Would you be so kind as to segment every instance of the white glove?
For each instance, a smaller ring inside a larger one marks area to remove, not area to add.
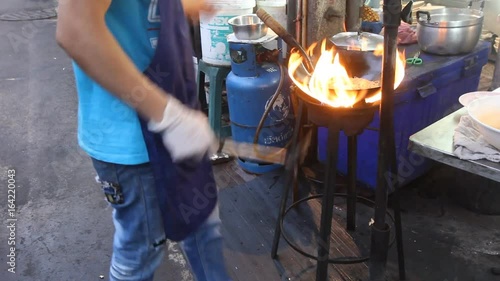
[[[191,158],[200,160],[208,153],[214,153],[217,148],[217,143],[215,135],[207,121],[206,115],[199,111],[187,107],[174,98],[169,96],[167,105],[164,111],[163,119],[159,122],[155,122],[151,120],[148,124],[148,129],[153,132],[162,134],[163,143],[168,151],[169,151],[173,161],[176,162]]]

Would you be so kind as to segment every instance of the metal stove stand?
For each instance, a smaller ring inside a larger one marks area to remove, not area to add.
[[[272,249],[272,258],[279,262],[277,255],[278,245],[281,237],[296,251],[302,255],[317,261],[316,281],[328,280],[328,264],[352,264],[370,261],[370,256],[358,256],[330,258],[330,239],[333,215],[334,197],[343,197],[347,198],[346,230],[355,231],[356,227],[356,204],[359,203],[376,208],[376,202],[357,195],[356,190],[357,135],[361,132],[365,122],[353,125],[343,123],[352,118],[359,118],[350,113],[332,114],[328,115],[318,110],[310,110],[309,117],[315,125],[328,127],[328,149],[323,190],[323,194],[315,195],[300,199],[287,207],[288,195],[298,176],[299,165],[297,161],[299,137],[302,126],[302,117],[307,111],[304,107],[304,102],[300,99],[296,126],[286,167],[286,180],[281,202]],[[291,210],[304,202],[322,197],[322,206],[317,255],[308,253],[295,244],[287,234],[284,227],[284,219]],[[346,131],[356,132],[348,136],[348,174],[347,193],[339,193],[335,191],[338,154],[339,132],[346,126],[350,128]],[[393,241],[386,241],[389,247],[398,242],[398,254],[401,280],[405,279],[404,257],[402,244],[401,219],[398,202],[394,202],[395,210],[394,217],[387,209],[385,213],[395,226],[395,233]],[[372,108],[361,114],[361,118],[365,118],[371,114],[368,121],[372,119],[376,108]]]
[[[405,280],[405,270],[400,207],[397,189],[398,183],[387,179],[397,177],[397,167],[394,136],[394,95],[395,69],[397,54],[397,36],[401,13],[401,0],[384,0],[384,25],[385,29],[383,62],[382,69],[382,97],[380,103],[380,131],[377,182],[374,202],[368,202],[373,204],[374,210],[374,222],[371,226],[371,245],[369,257],[343,257],[330,259],[330,240],[333,212],[334,199],[336,195],[335,189],[338,154],[339,133],[342,129],[349,137],[348,190],[346,195],[348,201],[347,214],[347,229],[352,231],[355,227],[355,206],[357,201],[366,201],[356,195],[355,186],[356,174],[356,137],[371,121],[375,112],[379,107],[371,107],[363,104],[355,109],[336,109],[321,104],[300,91],[295,92],[299,99],[299,106],[292,144],[286,163],[287,181],[283,190],[272,250],[272,258],[277,261],[277,248],[282,235],[292,248],[301,254],[317,261],[316,276],[316,281],[326,281],[328,277],[328,263],[335,263],[339,264],[369,262],[369,271],[370,281],[386,281],[386,268],[390,236],[390,226],[386,223],[388,198],[389,190],[397,191],[393,193],[395,237],[397,246],[400,280]],[[315,198],[314,196],[299,201],[286,208],[289,190],[298,176],[298,140],[301,127],[304,104],[307,108],[308,120],[316,125],[328,127],[327,159],[322,206],[320,225],[320,236],[318,242],[316,256],[308,254],[292,243],[284,231],[283,220],[288,211],[296,205]]]

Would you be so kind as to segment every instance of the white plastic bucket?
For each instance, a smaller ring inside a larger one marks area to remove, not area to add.
[[[262,8],[264,10],[286,29],[287,29],[287,15],[286,10],[287,0],[258,0],[257,3],[258,8]],[[274,41],[264,44],[264,47],[271,49],[277,49],[277,41]],[[282,52],[284,57],[286,54],[286,45],[283,41],[283,48]]]
[[[230,65],[231,63],[229,48],[226,37],[234,31],[228,23],[229,19],[236,16],[253,13],[253,9],[255,6],[255,0],[220,0],[212,1],[208,0],[207,4],[213,6],[217,12],[211,15],[200,11],[200,31],[202,51],[202,59],[207,63],[215,65]]]
[[[263,9],[277,21],[286,29],[287,27],[287,16],[286,9],[287,1],[285,0],[258,0],[257,5],[258,7]]]

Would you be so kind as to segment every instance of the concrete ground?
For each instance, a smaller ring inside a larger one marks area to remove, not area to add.
[[[500,197],[500,185],[471,174],[445,166],[437,165],[430,173],[414,182],[401,191],[401,204],[403,211],[403,232],[407,270],[410,281],[493,281],[500,280],[500,276],[492,274],[491,267],[500,267],[500,216],[494,215],[482,215],[477,212],[488,212],[498,214],[498,201]],[[393,249],[391,259],[393,272],[397,272],[395,265],[396,257]]]

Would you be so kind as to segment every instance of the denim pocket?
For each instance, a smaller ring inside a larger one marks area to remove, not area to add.
[[[122,190],[120,186],[120,185],[106,181],[100,180],[99,177],[96,177],[96,181],[101,184],[101,187],[104,193],[106,199],[109,203],[114,204],[121,204],[124,202],[124,198]]]

